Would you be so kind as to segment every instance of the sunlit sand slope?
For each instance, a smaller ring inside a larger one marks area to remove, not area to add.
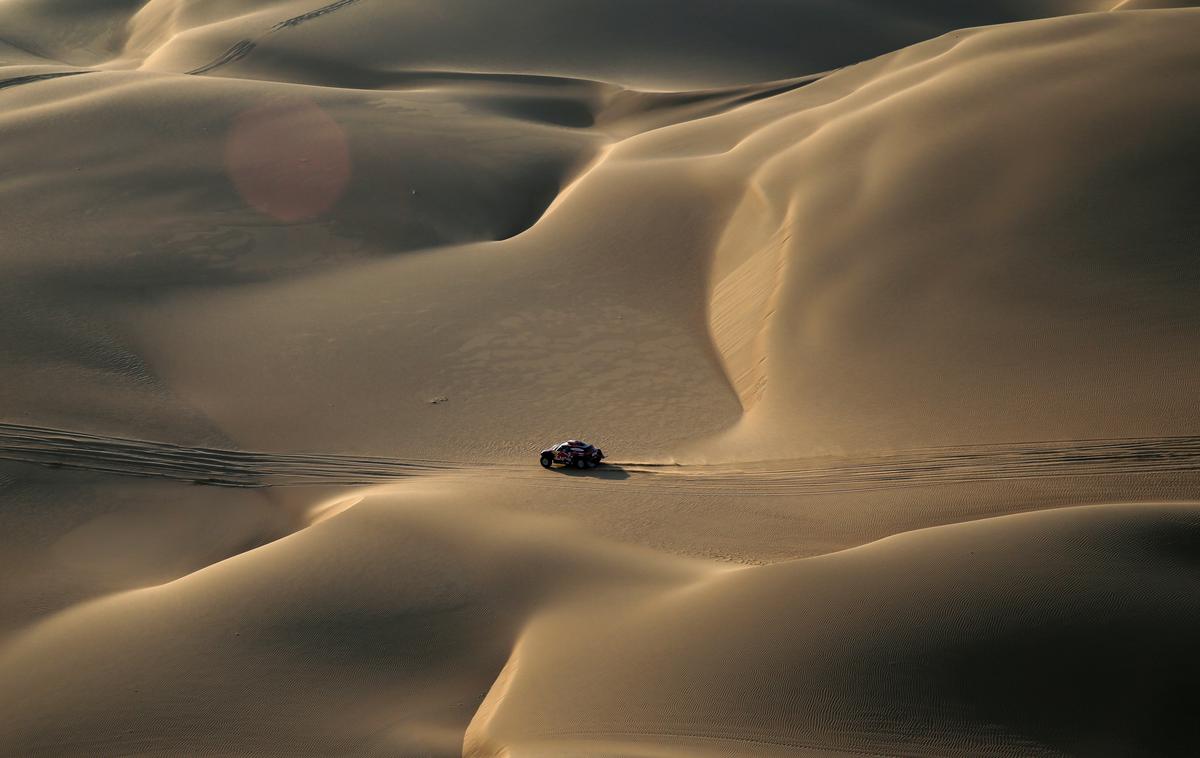
[[[1195,506],[1101,506],[1008,517],[909,533],[846,552],[760,568],[717,572],[654,597],[611,606],[598,598],[588,606],[545,612],[523,631],[512,656],[467,733],[467,756],[657,755],[907,754],[936,755],[1127,755],[1172,750],[1200,736],[1191,714],[1200,702],[1191,683],[1200,671],[1193,640],[1200,629],[1200,597],[1192,590],[1200,576],[1200,513]]]
[[[187,294],[250,291],[247,287],[424,247],[513,236],[537,219],[578,164],[593,153],[599,140],[585,132],[461,106],[436,94],[410,97],[345,90],[290,88],[276,95],[276,85],[120,72],[86,74],[1,88],[6,103],[0,118],[6,172],[0,190],[10,230],[3,261],[3,317],[14,327],[4,333],[4,393],[10,419],[227,445],[228,433],[186,377],[168,377],[160,355],[127,325],[129,307],[158,309]],[[388,302],[418,309],[393,283],[377,280],[380,291],[366,291],[346,338],[378,340],[382,329],[411,331],[416,321],[389,322]],[[319,318],[335,291],[303,293],[285,331],[297,336],[297,318]],[[270,367],[294,351],[273,332],[255,350],[254,362]],[[378,366],[370,378],[396,402],[415,390],[389,383],[395,373]],[[426,358],[380,342],[366,351],[434,369]],[[245,373],[236,349],[228,343],[201,359]],[[408,399],[420,407],[443,389],[427,379]],[[435,293],[442,304],[455,303],[467,285]],[[237,384],[217,383],[204,390],[245,396]],[[471,304],[476,322],[486,324],[486,302]],[[40,67],[18,67],[13,77],[44,74]],[[444,337],[434,342],[455,350],[462,345]],[[225,341],[243,329],[209,336]],[[322,336],[313,346],[333,346]],[[435,339],[427,324],[424,339]]]
[[[520,628],[543,607],[611,591],[630,597],[664,590],[709,570],[706,565],[596,541],[566,521],[526,518],[465,502],[450,487],[407,486],[400,496],[374,496],[299,533],[168,583],[109,595],[73,607],[9,636],[0,650],[1,753],[8,755],[123,753],[249,755],[455,755],[461,752],[463,729],[506,661]],[[326,516],[360,499],[329,502]]]
[[[494,506],[521,491],[495,482],[489,491],[433,480],[329,501],[308,529],[165,584],[111,594],[41,617],[8,638],[0,653],[5,719],[0,745],[9,754],[186,753],[245,754],[458,754],[474,755],[768,755],[816,750],[946,754],[1115,754],[1176,746],[1193,738],[1195,657],[1198,512],[1194,506],[1104,506],[1054,510],[913,532],[845,552],[762,567],[733,568],[600,541],[561,518],[522,516]]]
[[[711,281],[710,324],[733,386],[748,414],[733,436],[737,453],[951,444],[973,440],[1087,438],[1195,428],[1198,381],[1192,346],[1200,320],[1195,293],[1200,281],[1195,242],[1200,236],[1200,217],[1192,211],[1200,160],[1188,125],[1200,119],[1200,67],[1196,67],[1200,11],[1185,10],[1072,17],[956,33],[829,76],[807,87],[705,122],[647,135],[640,145],[710,153],[714,164],[746,170],[746,188],[717,248]]]
[[[136,479],[58,468],[40,468],[0,462],[0,597],[0,641],[33,623],[79,603],[120,591],[165,583],[282,537],[308,524],[307,510],[321,492],[293,490],[223,490],[161,479]]]

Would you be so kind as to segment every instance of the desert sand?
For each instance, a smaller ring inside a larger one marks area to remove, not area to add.
[[[1056,0],[818,2],[814,0],[498,1],[0,0],[0,309],[0,755],[776,756],[781,755],[1192,755],[1200,744],[1200,373],[1200,183],[1200,11],[1183,2]],[[596,470],[541,469],[537,451],[573,436],[601,445],[609,459]]]

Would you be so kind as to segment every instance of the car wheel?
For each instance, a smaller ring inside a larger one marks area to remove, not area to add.
[[[585,459],[581,458],[575,458],[574,464],[577,469],[582,469],[586,467],[586,463]]]
[[[540,459],[541,466],[549,470],[553,464],[553,459],[548,456],[542,456]]]
[[[590,459],[585,462],[587,463],[586,464],[587,468],[593,468],[597,465],[595,461]]]

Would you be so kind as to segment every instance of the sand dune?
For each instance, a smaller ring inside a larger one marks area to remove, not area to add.
[[[1137,426],[1190,428],[1191,362],[1188,349],[1199,314],[1193,309],[1194,257],[1182,240],[1196,238],[1195,218],[1181,210],[1180,198],[1191,195],[1196,155],[1184,136],[1198,81],[1175,76],[1194,58],[1194,11],[1126,16],[1088,16],[954,34],[862,66],[747,110],[780,108],[770,125],[757,125],[736,149],[755,170],[714,263],[711,324],[744,407],[766,393],[736,434],[757,450],[790,444],[842,448],[991,439],[1123,436]],[[1144,34],[1156,39],[1154,54],[1137,55]],[[1127,388],[1156,385],[1153,400]],[[1106,96],[1113,88],[1138,93],[1117,99]]]
[[[6,159],[21,181],[7,183],[6,204],[27,223],[5,261],[25,284],[9,298],[14,319],[28,320],[30,284],[43,306],[70,315],[85,290],[87,324],[35,318],[30,342],[10,336],[9,388],[29,423],[192,443],[444,458],[481,437],[488,457],[524,458],[530,439],[559,436],[565,413],[554,398],[570,397],[572,434],[603,433],[634,457],[652,456],[685,440],[735,430],[691,456],[706,460],[915,447],[988,441],[1188,434],[1189,417],[1192,266],[1185,244],[1195,220],[1177,200],[1191,192],[1185,124],[1197,90],[1188,73],[1193,10],[1079,16],[954,34],[807,83],[704,91],[686,99],[630,93],[608,84],[524,77],[429,78],[414,90],[372,91],[288,86],[271,107],[257,105],[278,83],[120,72],[91,73],[6,89]],[[31,380],[63,339],[77,343],[101,365],[66,360],[60,375],[104,391],[72,397]],[[155,120],[111,128],[148,102],[155,102]],[[396,256],[397,251],[435,249],[437,256]]]
[[[447,488],[406,488],[403,498],[372,498],[299,534],[163,585],[104,597],[48,619],[8,642],[0,662],[5,672],[6,752],[121,752],[122,744],[147,753],[297,754],[458,752],[464,727],[506,658],[517,629],[536,608],[579,591],[648,591],[701,570],[689,562],[598,543],[570,526],[510,515],[502,520],[486,508],[463,506]],[[59,686],[66,676],[76,680],[70,691]],[[59,724],[47,730],[46,718]]]
[[[543,615],[523,631],[498,685],[483,703],[467,736],[466,755],[667,755],[722,755],[841,751],[858,754],[1125,754],[1166,750],[1196,739],[1191,682],[1196,673],[1192,640],[1197,632],[1196,545],[1199,512],[1194,507],[1100,506],[1009,517],[910,533],[845,552],[767,567],[715,573],[619,611],[603,605]]]
[[[241,0],[202,3],[189,0],[153,0],[147,3],[114,2],[90,5],[85,14],[70,4],[51,17],[34,2],[8,2],[6,24],[64,61],[107,54],[116,66],[138,65],[149,69],[302,80],[334,76],[371,78],[390,71],[443,70],[557,75],[605,81],[641,88],[678,89],[769,80],[850,64],[957,28],[1087,11],[1108,10],[1112,3],[1089,0],[992,0],[967,6],[935,0],[897,4],[875,1],[846,6],[827,2],[755,0],[733,12],[722,2],[661,2],[648,6],[594,1],[501,3],[461,0],[455,2],[379,3],[366,0],[248,2]]]
[[[1112,753],[1169,747],[1191,738],[1193,663],[1196,508],[1189,506],[1104,506],[1055,510],[915,532],[845,552],[764,567],[736,569],[598,542],[563,520],[519,516],[454,485],[432,481],[374,495],[300,533],[164,585],[105,596],[34,624],[8,641],[1,664],[6,672],[7,745],[14,752],[116,752],[125,744],[147,753],[456,753],[468,720],[465,754],[563,755],[772,754],[802,750],[998,754]]]
[[[0,0],[0,351],[0,755],[1163,755],[1195,752],[1198,501],[1196,267],[1200,8],[1136,0],[626,2],[301,0]],[[543,445],[577,435],[601,444],[610,457],[603,469],[543,471],[534,460]]]

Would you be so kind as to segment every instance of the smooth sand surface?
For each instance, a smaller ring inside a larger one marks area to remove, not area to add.
[[[771,755],[1187,755],[1195,752],[1200,619],[1199,262],[1200,11],[1178,2],[1015,1],[489,1],[0,0],[0,521],[0,755],[766,756]],[[598,443],[609,459],[597,470],[541,470],[535,453],[568,436]]]

